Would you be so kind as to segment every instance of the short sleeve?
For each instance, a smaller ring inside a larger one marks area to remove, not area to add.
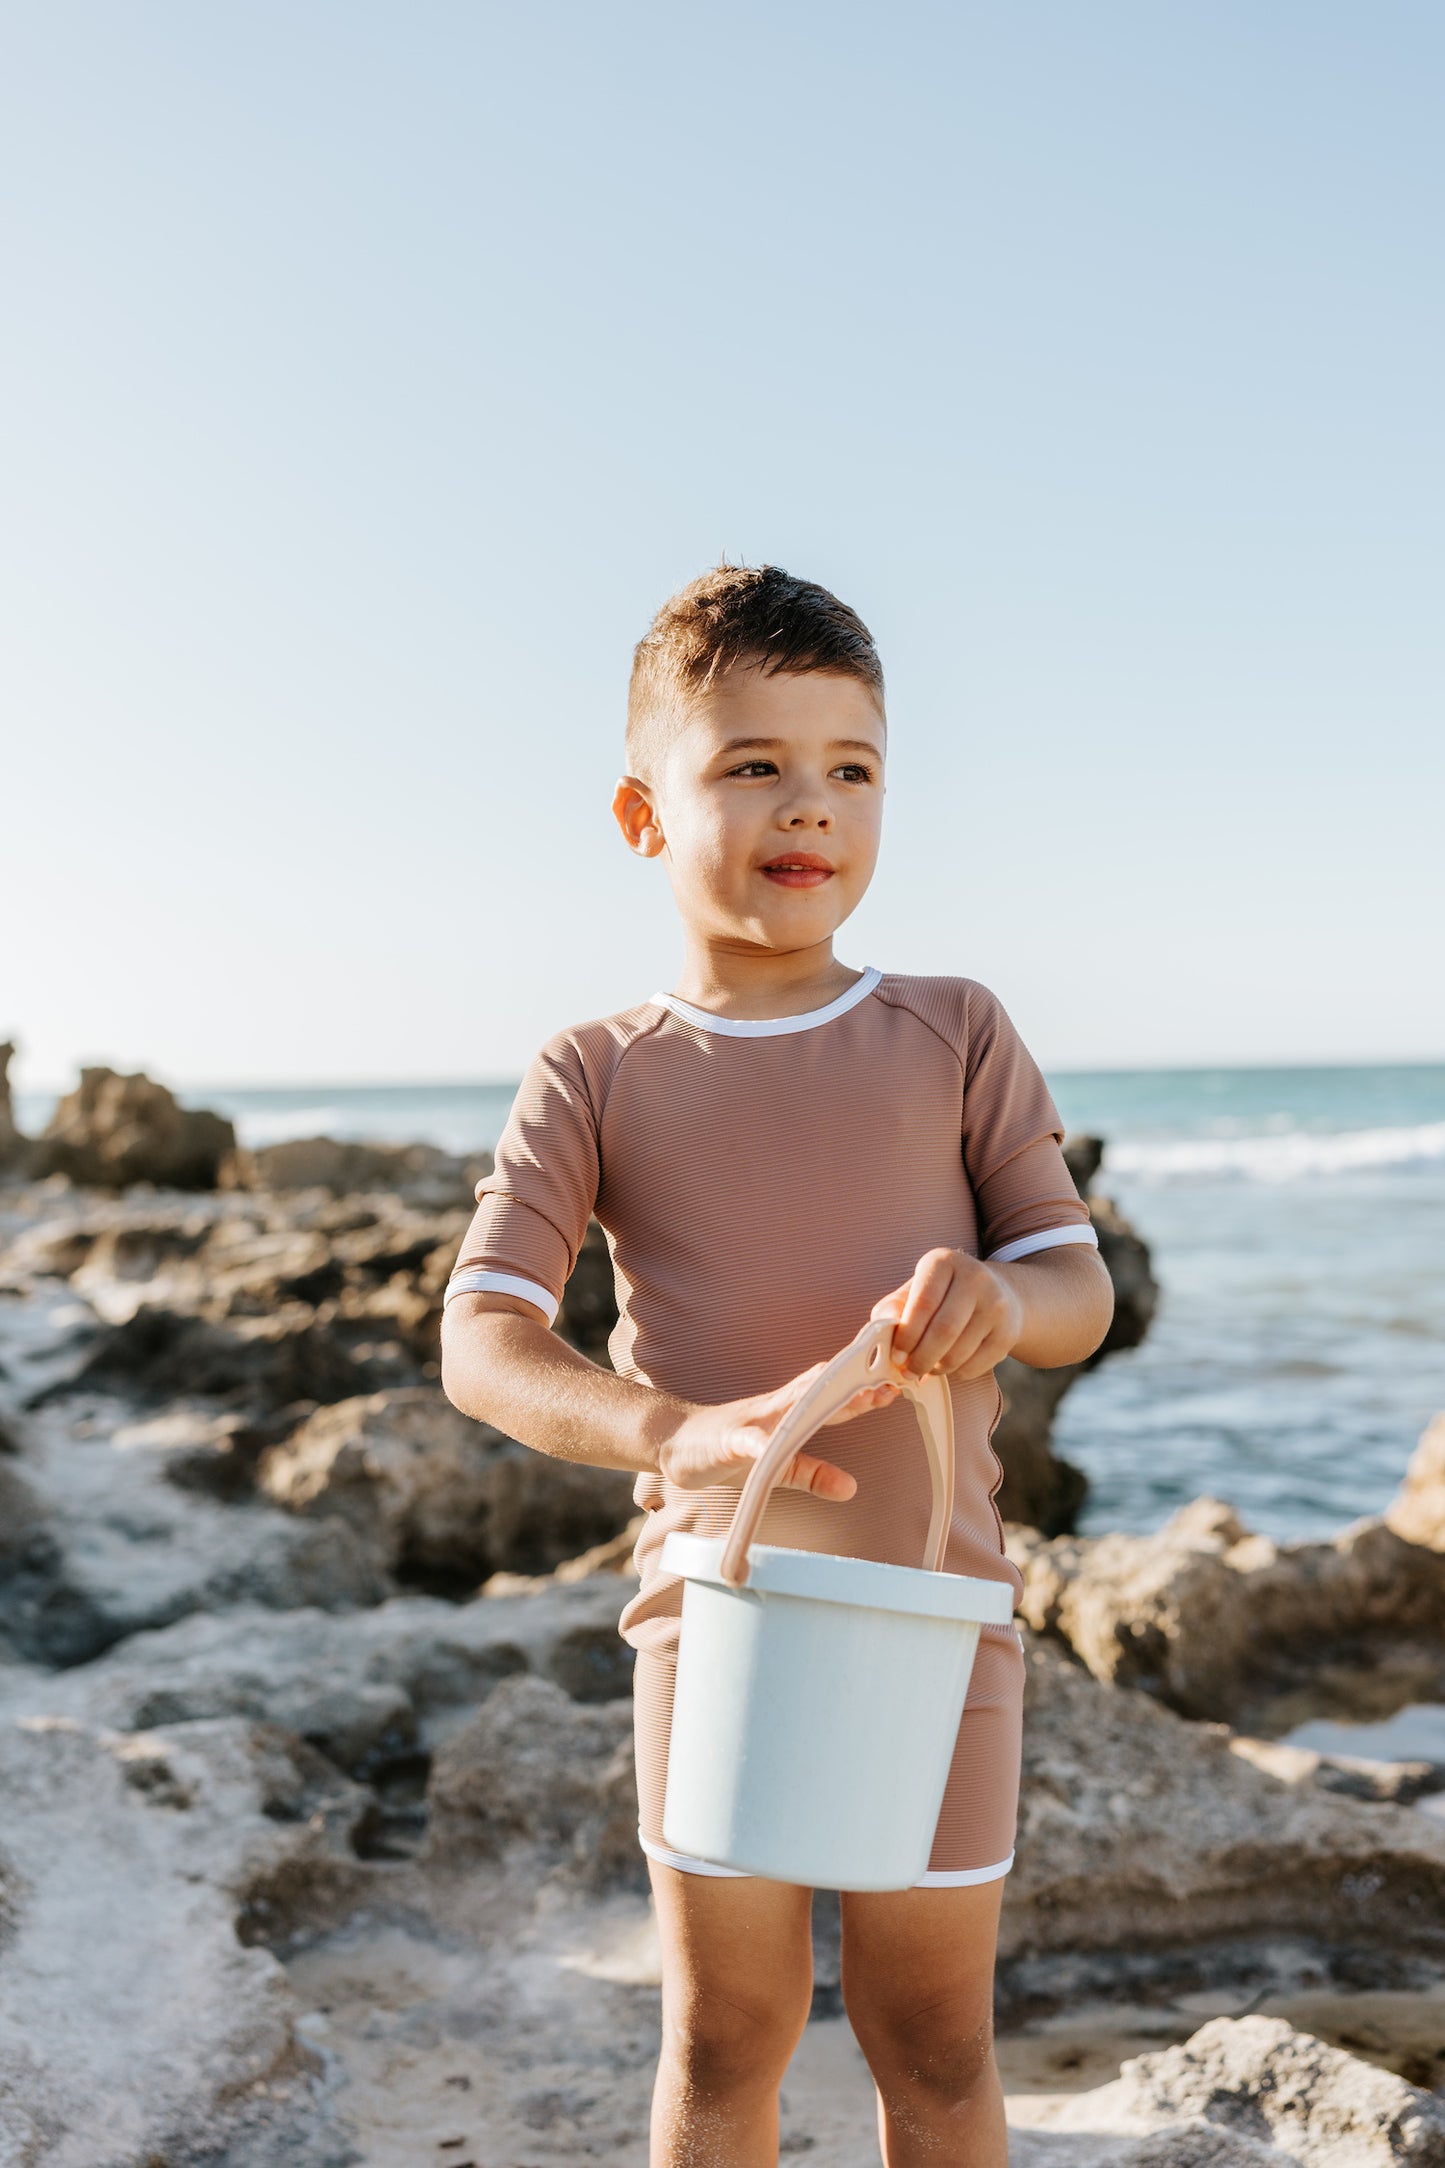
[[[598,1119],[583,1061],[575,1043],[565,1037],[552,1041],[534,1061],[523,1080],[496,1153],[494,1170],[477,1187],[477,1208],[447,1287],[447,1300],[463,1292],[506,1292],[533,1303],[553,1321],[585,1235],[599,1183]]]
[[[963,1156],[978,1208],[981,1256],[1005,1263],[1044,1249],[1071,1243],[1097,1245],[1089,1214],[1070,1175],[1062,1154],[1063,1125],[1044,1079],[1001,1004],[985,988],[971,986],[968,1000],[963,1123]]]

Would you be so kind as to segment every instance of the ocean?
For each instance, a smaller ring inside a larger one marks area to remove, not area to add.
[[[1049,1078],[1068,1126],[1109,1140],[1099,1188],[1113,1196],[1151,1245],[1164,1297],[1148,1340],[1081,1380],[1061,1405],[1055,1444],[1091,1478],[1084,1529],[1152,1530],[1180,1504],[1204,1492],[1229,1500],[1252,1528],[1281,1538],[1320,1535],[1388,1503],[1423,1424],[1445,1405],[1445,1066],[1055,1073]],[[461,1153],[495,1145],[512,1099],[512,1083],[210,1090],[185,1095],[231,1115],[243,1143],[258,1145],[306,1134],[434,1142]],[[25,1097],[16,1112],[27,1130],[42,1126],[50,1104]]]

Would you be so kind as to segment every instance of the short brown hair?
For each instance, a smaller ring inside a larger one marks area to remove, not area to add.
[[[765,674],[829,672],[850,676],[866,684],[883,706],[884,674],[871,634],[857,614],[829,591],[777,567],[721,564],[690,582],[663,605],[635,650],[628,701],[627,756],[633,773],[643,774],[644,762],[654,757],[667,724],[684,715],[693,699],[726,672],[739,665],[759,667]]]

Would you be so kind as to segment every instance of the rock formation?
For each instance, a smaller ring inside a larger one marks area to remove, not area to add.
[[[1299,2168],[1435,2168],[1445,2161],[1445,2101],[1272,2018],[1215,2019],[1178,2046],[1125,2063],[1117,2081],[1080,2101],[1052,2127],[1114,2133],[1149,2132],[1151,2141],[1107,2157],[1121,2163],[1241,2163],[1297,2163]]]
[[[31,1165],[33,1149],[31,1143],[18,1129],[14,1119],[9,1067],[16,1051],[12,1042],[0,1043],[0,1176],[25,1173]]]
[[[168,1089],[142,1074],[123,1075],[103,1066],[82,1069],[79,1087],[61,1100],[41,1140],[40,1160],[45,1171],[64,1174],[80,1185],[119,1189],[141,1182],[178,1189],[200,1190],[214,1188],[222,1159],[235,1147],[234,1128],[228,1120],[209,1111],[183,1109]]]
[[[439,1210],[472,1203],[476,1183],[492,1168],[490,1153],[465,1159],[428,1144],[399,1145],[346,1141],[321,1136],[287,1140],[268,1147],[233,1151],[218,1169],[221,1187],[279,1193],[322,1189],[336,1197],[383,1192],[395,1194],[422,1208]]]
[[[632,1509],[633,1477],[617,1471],[549,1459],[456,1412],[433,1385],[376,1394],[320,1409],[262,1457],[257,1475],[262,1493],[299,1513],[340,1515],[378,1552],[389,1570],[404,1580],[467,1592],[495,1571],[544,1572],[625,1526]]]
[[[1114,1286],[1115,1308],[1109,1332],[1099,1349],[1084,1363],[1043,1371],[1009,1359],[999,1366],[998,1376],[1005,1406],[992,1443],[1005,1473],[996,1504],[1004,1520],[1035,1527],[1049,1537],[1073,1530],[1089,1488],[1083,1472],[1053,1452],[1049,1433],[1059,1403],[1079,1377],[1115,1352],[1139,1345],[1149,1328],[1159,1296],[1147,1246],[1109,1199],[1091,1194],[1105,1148],[1099,1138],[1082,1136],[1068,1140],[1064,1153],[1077,1188],[1087,1202],[1100,1249]]]
[[[1010,1549],[1025,1578],[1020,1614],[1035,1630],[1057,1636],[1103,1681],[1144,1688],[1186,1715],[1278,1732],[1314,1712],[1326,1673],[1337,1674],[1336,1713],[1363,1717],[1445,1695],[1445,1566],[1440,1553],[1397,1534],[1393,1518],[1360,1520],[1328,1542],[1281,1544],[1250,1533],[1226,1505],[1197,1499],[1153,1535],[1042,1540],[1016,1531]],[[1419,1514],[1430,1484],[1406,1486],[1404,1515]],[[1437,1423],[1412,1468],[1432,1469]]]
[[[1445,1552],[1445,1415],[1437,1416],[1423,1433],[1400,1490],[1385,1516],[1387,1526],[1408,1543]]]
[[[0,2161],[34,2168],[349,2168],[368,2159],[642,2164],[658,2026],[656,1942],[635,1835],[629,1651],[616,1632],[636,1532],[629,1477],[548,1462],[449,1409],[434,1375],[441,1292],[471,1206],[435,1162],[365,1166],[366,1195],[336,1194],[319,1162],[261,1165],[246,1186],[186,1194],[7,1186],[0,1272]],[[1349,1760],[1274,1743],[1295,1716],[1445,1695],[1437,1425],[1389,1515],[1319,1545],[1266,1545],[1221,1505],[1200,1500],[1155,1537],[1084,1540],[1013,1530],[1024,1575],[1029,1709],[1017,1865],[1005,1888],[999,1987],[1003,2021],[1045,2037],[1084,2002],[1149,2010],[1163,2045],[1077,2097],[1014,2101],[1016,2168],[1442,2167],[1440,2103],[1402,2078],[1274,2016],[1198,2020],[1213,2007],[1350,1990],[1425,2001],[1445,1979],[1445,1769]],[[818,2012],[786,2085],[782,2151],[877,2168],[868,2080],[855,2055],[840,2090],[837,1936],[818,1902]],[[574,1343],[600,1356],[611,1319],[611,1261],[594,1226],[561,1321]],[[1147,1253],[1123,1230],[1110,1257],[1127,1335],[1148,1321]]]

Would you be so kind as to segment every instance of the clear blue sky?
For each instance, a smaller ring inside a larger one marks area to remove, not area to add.
[[[1445,1052],[1441,827],[1445,803],[1444,12],[1432,1],[961,5],[503,6],[422,0],[63,3],[4,7],[0,82],[5,304],[0,662],[6,718],[0,1013],[36,1086],[96,1057],[188,1082],[515,1074],[543,1035],[671,982],[678,948],[660,871],[627,861],[608,824],[630,646],[665,593],[720,554],[779,562],[838,588],[874,627],[889,672],[893,746],[886,854],[844,956],[988,980],[1052,1066],[1439,1057]]]

